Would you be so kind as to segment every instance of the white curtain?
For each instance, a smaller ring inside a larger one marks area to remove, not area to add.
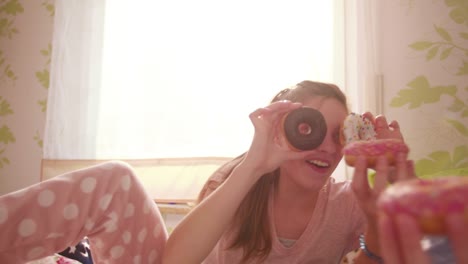
[[[369,0],[349,0],[344,2],[345,6],[345,34],[346,42],[345,46],[346,52],[346,62],[345,83],[347,97],[351,104],[352,110],[359,113],[370,111],[375,114],[384,114],[383,96],[384,98],[383,76],[381,66],[381,36],[385,33],[380,31],[380,25],[379,14],[382,10],[379,1]]]
[[[347,60],[349,34],[343,31],[356,21],[344,17],[356,15],[343,0],[327,1],[207,0],[148,1],[144,0],[57,0],[56,7],[52,64],[44,147],[44,159],[56,160],[103,159],[145,159],[207,157],[233,157],[247,150],[254,132],[247,115],[256,108],[266,105],[278,90],[306,79],[336,83],[349,93],[350,87],[359,85],[344,78],[352,64],[361,62]],[[344,165],[336,175],[344,178]],[[358,98],[358,92],[353,92],[352,98]]]

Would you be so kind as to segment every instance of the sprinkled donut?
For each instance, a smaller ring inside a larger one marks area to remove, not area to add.
[[[449,176],[445,177],[430,179],[421,179],[417,178],[405,181],[396,182],[385,190],[378,199],[378,208],[389,215],[399,214],[403,213],[415,217],[420,225],[422,231],[427,234],[442,235],[447,233],[445,221],[445,217],[451,213],[460,213],[464,215],[465,224],[468,225],[468,177],[464,176]]]
[[[286,114],[282,120],[282,132],[290,149],[297,151],[302,151],[315,149],[317,147],[322,143],[327,131],[327,128],[325,120],[322,114],[318,110],[308,107],[301,107]]]
[[[395,158],[397,153],[401,152],[408,153],[409,150],[406,144],[402,141],[398,139],[377,139],[375,128],[372,122],[363,116],[355,113],[350,113],[343,122],[341,133],[341,141],[344,145],[343,152],[346,164],[350,166],[354,167],[357,157],[362,155],[367,157],[367,165],[371,167],[375,166],[377,158],[382,155],[387,157],[389,165],[394,165],[396,160]]]
[[[355,113],[350,113],[346,118],[343,124],[342,131],[344,142],[341,142],[346,145],[354,141],[359,141],[366,140],[364,141],[376,140],[376,133],[373,125],[371,121],[367,119],[363,116]]]

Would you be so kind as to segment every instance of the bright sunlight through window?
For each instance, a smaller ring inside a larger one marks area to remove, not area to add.
[[[341,85],[343,76],[342,67],[340,25],[336,23],[336,15],[340,9],[335,6],[333,1],[249,1],[245,0],[233,1],[211,0],[187,1],[137,1],[107,1],[105,19],[101,100],[98,118],[98,157],[117,156],[121,158],[223,156],[227,157],[236,156],[248,149],[253,133],[253,128],[248,117],[249,113],[260,107],[267,105],[272,97],[281,89],[306,79],[333,82]]]

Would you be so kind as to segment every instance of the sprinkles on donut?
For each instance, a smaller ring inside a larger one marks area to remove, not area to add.
[[[364,116],[356,113],[350,113],[343,122],[341,134],[341,141],[344,145],[343,152],[346,164],[349,166],[354,167],[356,160],[358,156],[367,156],[367,165],[371,167],[375,166],[377,158],[382,155],[387,157],[389,165],[394,165],[396,154],[400,152],[408,153],[409,150],[406,144],[400,139],[378,139],[374,124]]]

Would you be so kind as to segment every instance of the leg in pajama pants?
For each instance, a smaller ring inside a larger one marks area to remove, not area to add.
[[[139,181],[132,170],[127,164],[120,162],[107,162],[99,165],[65,174],[18,191],[0,197],[0,263],[21,263],[46,256],[64,250],[67,246],[74,245],[84,237],[88,237],[90,241],[91,252],[96,263],[160,263],[167,238],[167,233],[161,215],[156,206]]]

